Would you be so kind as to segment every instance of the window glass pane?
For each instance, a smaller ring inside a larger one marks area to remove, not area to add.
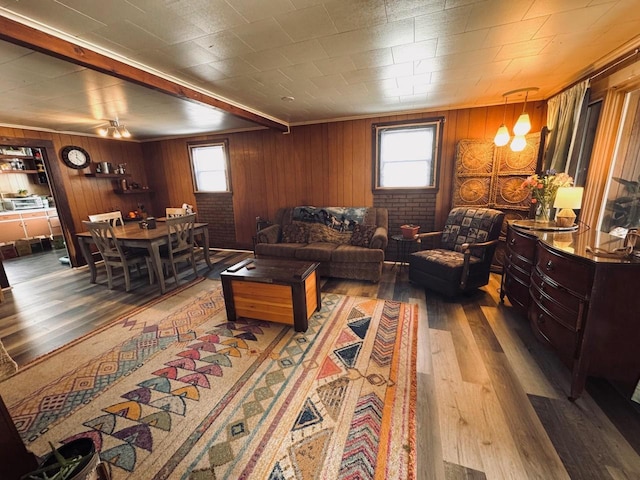
[[[425,187],[430,184],[430,178],[427,163],[423,161],[417,161],[413,162],[393,163],[387,163],[383,165],[381,175],[381,184],[386,187],[413,187],[411,186]]]
[[[436,186],[436,168],[439,137],[440,120],[422,120],[418,122],[410,122],[405,124],[383,125],[375,126],[376,132],[376,188],[427,188]]]
[[[228,180],[227,163],[225,144],[211,144],[213,145],[191,146],[190,149],[195,187],[196,191],[224,192],[230,190]]]

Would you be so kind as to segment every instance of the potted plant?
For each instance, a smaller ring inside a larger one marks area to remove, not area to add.
[[[53,444],[49,442],[52,452],[45,457],[38,469],[22,476],[20,480],[63,480],[84,479],[97,468],[99,461],[99,456],[95,450],[94,442],[88,437],[76,439],[64,444],[56,449]]]
[[[402,232],[403,237],[407,239],[411,239],[415,238],[418,233],[420,226],[411,224],[405,224],[400,227]]]

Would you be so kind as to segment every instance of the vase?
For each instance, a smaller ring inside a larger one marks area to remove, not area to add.
[[[535,213],[535,221],[538,222],[549,222],[550,220],[550,210],[551,210],[547,205],[542,203],[538,203]]]

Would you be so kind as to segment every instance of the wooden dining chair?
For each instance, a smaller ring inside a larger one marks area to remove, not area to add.
[[[125,281],[125,288],[128,293],[131,287],[130,274],[129,267],[135,265],[141,275],[140,264],[146,264],[146,251],[125,251],[117,240],[117,237],[113,227],[110,222],[106,221],[91,222],[83,221],[85,228],[90,232],[96,246],[103,259],[106,270],[109,289],[113,289],[113,278],[112,267],[119,267],[123,269]]]
[[[187,214],[186,208],[177,207],[179,208],[171,207],[167,207],[165,211],[165,216],[168,218],[183,216]]]
[[[194,252],[194,236],[193,229],[195,221],[195,214],[186,215],[167,218],[166,223],[168,231],[168,235],[167,246],[160,249],[160,257],[162,265],[161,272],[164,272],[164,267],[170,268],[176,284],[179,285],[179,280],[177,270],[177,264],[181,262],[189,262],[193,268],[194,274],[197,278],[197,271]],[[154,283],[154,270],[151,265],[151,258],[147,255],[147,264],[150,274],[150,282]]]
[[[89,215],[89,221],[92,222],[108,221],[112,226],[124,225],[123,217],[120,211],[114,211],[106,213],[99,214]]]

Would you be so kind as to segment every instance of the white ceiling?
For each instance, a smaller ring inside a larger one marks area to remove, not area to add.
[[[429,110],[500,104],[506,91],[533,86],[541,89],[529,99],[544,99],[640,43],[640,0],[167,0],[0,0],[0,14],[137,66],[281,122],[293,124],[411,110]],[[118,117],[138,139],[247,128],[251,123],[207,106],[181,100],[5,42],[0,42],[0,123],[92,134],[107,120]],[[295,101],[281,100],[290,95]]]

